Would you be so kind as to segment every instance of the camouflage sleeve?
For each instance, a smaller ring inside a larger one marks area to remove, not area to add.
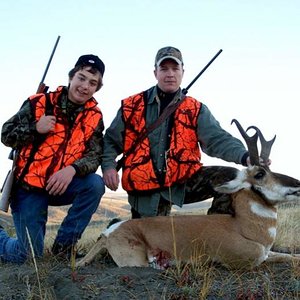
[[[3,144],[7,146],[15,149],[19,149],[24,146],[34,142],[34,141],[39,134],[36,130],[36,122],[31,108],[30,101],[26,100],[18,112],[3,124],[1,134],[1,140]]]
[[[92,173],[96,172],[101,163],[101,159],[103,150],[103,133],[104,127],[103,120],[101,119],[98,124],[92,136],[88,142],[86,149],[86,150],[83,155],[83,157],[75,161],[72,165],[75,168],[77,177],[78,176],[84,176],[90,173]]]

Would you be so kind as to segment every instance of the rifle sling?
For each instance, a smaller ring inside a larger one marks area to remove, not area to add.
[[[146,127],[144,131],[142,131],[133,144],[130,149],[127,150],[123,155],[117,162],[116,170],[119,171],[121,168],[125,159],[129,154],[133,153],[137,145],[145,139],[150,133],[161,125],[168,117],[174,113],[178,106],[182,103],[186,96],[182,95],[180,100],[176,102],[171,102],[164,110],[157,120],[154,122],[147,128]]]
[[[45,139],[47,137],[43,136],[40,136],[33,144],[30,154],[30,155],[24,167],[22,172],[17,180],[17,183],[22,182],[29,169],[30,164],[33,162],[34,158],[34,156],[38,150],[39,147]],[[54,109],[53,105],[50,100],[50,97],[48,93],[45,93],[46,98],[45,107],[45,114],[46,116],[51,115],[53,115],[53,111]]]

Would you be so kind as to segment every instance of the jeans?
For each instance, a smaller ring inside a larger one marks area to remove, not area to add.
[[[98,207],[105,190],[103,179],[98,175],[93,173],[83,177],[74,177],[64,194],[59,196],[51,196],[45,191],[29,191],[22,188],[17,188],[11,204],[11,208],[16,232],[16,238],[10,237],[5,231],[0,229],[0,258],[3,262],[24,263],[26,259],[30,256],[31,250],[30,243],[28,239],[29,234],[33,249],[36,257],[42,257],[44,249],[44,240],[46,229],[46,225],[48,214],[48,206],[51,205],[59,206],[72,204],[57,233],[55,242],[65,245],[74,245],[80,239],[83,232],[90,221],[92,216]]]

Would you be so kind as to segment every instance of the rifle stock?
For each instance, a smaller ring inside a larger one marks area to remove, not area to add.
[[[45,84],[46,83],[41,82],[38,87],[37,92],[36,90],[36,94],[43,93],[47,92],[48,88]]]
[[[16,161],[16,150],[12,150],[9,155],[9,159],[11,159],[13,160],[11,169],[8,172],[2,187],[1,190],[0,206],[0,210],[5,211],[3,212],[8,212],[9,204],[10,204],[11,192],[13,187],[14,177],[14,173]]]

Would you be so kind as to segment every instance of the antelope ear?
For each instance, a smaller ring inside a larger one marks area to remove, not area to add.
[[[237,172],[235,178],[231,180],[218,185],[216,185],[213,187],[215,191],[219,192],[220,193],[231,194],[243,189],[252,187],[251,186],[250,183],[249,183],[245,180],[247,177],[245,170],[240,170],[242,171]]]
[[[234,181],[230,181],[230,182],[225,183],[222,185],[221,185],[214,187],[214,189],[215,191],[220,193],[231,194],[236,192],[242,189],[240,185],[236,185]]]

